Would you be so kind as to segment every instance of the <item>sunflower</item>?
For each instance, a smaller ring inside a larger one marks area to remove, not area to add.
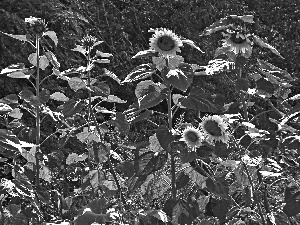
[[[187,145],[193,149],[197,148],[195,147],[200,147],[202,143],[204,137],[203,136],[202,132],[200,130],[190,126],[189,126],[183,131],[182,136],[182,138],[180,140],[185,142]]]
[[[203,117],[202,119],[202,123],[200,125],[203,130],[206,137],[207,137],[207,141],[211,142],[220,141],[227,143],[229,139],[228,133],[226,131],[228,128],[228,123],[221,117],[217,115],[214,115],[212,116]]]
[[[223,41],[223,47],[229,47],[229,51],[231,51],[235,53],[235,55],[236,55],[240,54],[246,58],[248,58],[250,57],[252,53],[252,49],[253,43],[250,39],[251,39],[251,35],[249,34],[245,34],[244,32],[240,31],[233,31],[227,30],[227,33],[222,33],[225,38]]]
[[[152,49],[159,53],[164,57],[167,58],[176,56],[176,52],[181,52],[180,47],[182,47],[183,43],[181,39],[174,33],[170,30],[163,28],[159,28],[154,30],[152,29],[148,30],[151,32],[155,32],[150,40],[150,49]]]

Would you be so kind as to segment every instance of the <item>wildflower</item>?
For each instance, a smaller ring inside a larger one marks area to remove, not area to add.
[[[229,48],[229,51],[232,51],[236,55],[240,54],[246,58],[248,58],[251,56],[252,52],[253,41],[251,41],[252,37],[251,34],[247,34],[241,30],[235,30],[233,31],[228,29],[227,32],[228,33],[222,33],[225,38],[223,41],[223,47],[228,48]]]
[[[170,57],[174,57],[176,54],[176,52],[181,52],[180,48],[179,47],[183,46],[183,43],[181,39],[174,33],[170,30],[163,28],[152,30],[154,29],[149,30],[155,32],[150,40],[150,49],[152,49],[159,53],[164,57],[166,58]]]
[[[47,23],[46,25],[45,20],[43,20],[40,18],[38,18],[30,16],[30,18],[25,18],[25,23],[28,23],[29,25],[29,29],[30,29],[35,33],[40,35],[47,30],[46,29]]]
[[[203,140],[203,135],[201,131],[200,130],[190,126],[183,131],[182,138],[179,140],[183,141],[189,146],[194,149],[197,147],[200,147]]]
[[[81,44],[82,42],[83,47],[88,48],[92,48],[97,41],[97,38],[90,35],[87,35],[81,39]]]
[[[217,115],[212,115],[214,116],[209,116],[205,117],[202,119],[202,123],[200,125],[202,128],[204,132],[207,137],[207,141],[211,142],[220,141],[227,143],[229,139],[228,133],[226,131],[228,128],[228,123],[221,117]]]

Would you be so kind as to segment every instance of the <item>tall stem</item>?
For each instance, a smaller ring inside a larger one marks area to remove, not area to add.
[[[89,98],[88,102],[89,100],[88,105],[88,122],[90,121],[91,111],[92,110],[91,103],[91,89],[90,91],[91,84],[91,77],[90,70],[88,70],[88,92]],[[88,48],[88,59],[87,68],[91,67],[90,66],[90,54],[91,50],[92,49]],[[90,131],[90,124],[88,124],[88,131]]]
[[[36,68],[37,66],[36,79],[36,96],[38,100],[39,98],[40,93],[39,90],[40,81],[39,66],[39,54],[40,56],[39,47],[39,36],[37,33],[36,38],[36,49],[37,63]],[[39,153],[40,149],[40,107],[38,104],[36,107],[36,153],[38,153]],[[39,158],[38,154],[36,154],[36,187],[40,186],[39,185]]]
[[[249,120],[248,116],[247,107],[245,99],[245,95],[242,91],[241,95],[241,99],[243,106],[244,117],[246,122],[250,121]],[[238,70],[238,78],[241,78],[242,72],[242,67],[239,67]]]
[[[170,151],[171,161],[171,174],[172,192],[172,199],[174,204],[176,200],[176,185],[175,187],[176,179],[175,162],[175,158],[174,154]],[[172,96],[172,92],[170,84],[168,84],[168,100],[167,98],[168,104],[168,121],[169,129],[171,132],[172,128]]]

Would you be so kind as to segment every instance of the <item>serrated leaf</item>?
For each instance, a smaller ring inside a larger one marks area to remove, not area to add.
[[[121,80],[116,76],[118,75],[116,75],[112,72],[108,70],[105,68],[104,69],[104,73],[100,75],[102,76],[106,76],[110,77],[116,81],[120,84],[121,84]]]
[[[257,35],[253,35],[254,41],[257,44],[261,47],[267,48],[273,52],[273,53],[282,58],[283,58],[277,50],[272,46],[265,42],[259,37]]]
[[[155,65],[148,63],[150,64],[143,64],[138,66],[129,73],[126,77],[124,81],[122,81],[122,83],[131,82],[147,78],[151,76],[155,71]]]
[[[65,102],[69,100],[69,98],[64,95],[64,94],[60,92],[56,92],[50,95],[50,99],[56,100],[57,101],[61,101]]]
[[[54,43],[56,47],[58,43],[58,39],[56,33],[53,31],[47,31],[43,33],[43,36],[48,36]]]

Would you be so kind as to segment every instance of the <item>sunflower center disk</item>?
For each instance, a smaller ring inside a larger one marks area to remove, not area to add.
[[[157,45],[161,50],[166,51],[170,51],[175,48],[175,43],[173,39],[171,37],[167,36],[163,36],[159,38],[157,42]]]
[[[222,131],[217,122],[213,121],[207,121],[204,126],[205,130],[211,135],[216,136],[222,136]]]
[[[247,41],[245,40],[247,39],[242,39],[241,37],[237,37],[235,33],[234,35],[231,36],[232,43],[233,42],[237,44],[241,44]]]
[[[193,142],[194,142],[194,143],[198,141],[199,137],[197,136],[198,135],[193,132],[187,132],[186,137],[188,140],[188,141]]]

